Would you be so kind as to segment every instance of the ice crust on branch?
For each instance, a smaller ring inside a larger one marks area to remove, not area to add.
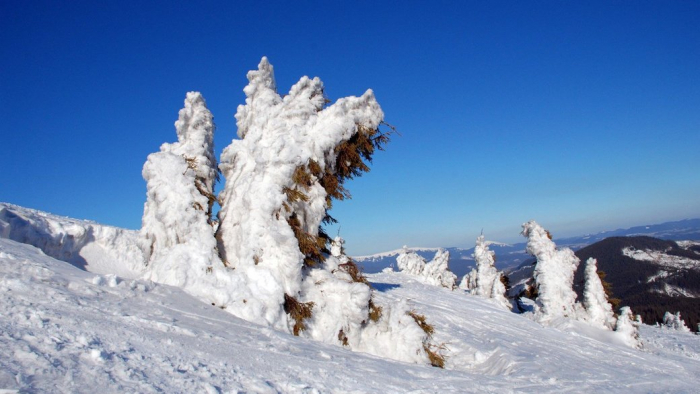
[[[424,258],[404,246],[402,252],[397,257],[397,266],[400,271],[407,273],[411,275],[420,277],[427,283],[436,286],[440,286],[452,289],[456,287],[457,276],[449,270],[449,251],[439,248],[431,262],[426,262]]]
[[[576,294],[573,289],[574,273],[580,261],[570,248],[557,249],[548,232],[533,220],[522,225],[522,235],[528,238],[527,247],[527,252],[534,256],[537,260],[534,271],[534,277],[538,293],[536,301],[536,315],[538,319],[543,320],[560,317],[578,318],[576,302]]]
[[[472,294],[494,299],[500,304],[506,307],[510,307],[510,303],[505,296],[506,289],[501,279],[501,274],[495,267],[495,253],[489,249],[488,243],[482,234],[477,239],[473,257],[476,263],[476,267],[471,272],[464,276],[460,284],[460,288],[467,290]]]
[[[593,325],[603,328],[613,329],[616,321],[612,307],[608,300],[601,280],[597,271],[597,260],[593,258],[589,258],[586,262],[585,271],[585,279],[583,295],[583,305],[585,309],[585,316],[587,321]]]

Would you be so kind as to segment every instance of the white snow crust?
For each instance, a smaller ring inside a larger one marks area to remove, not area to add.
[[[144,266],[144,257],[138,232],[60,216],[11,204],[0,202],[0,237],[31,245],[40,249],[47,255],[72,264],[79,268],[102,274],[114,274],[127,278],[136,278],[143,274]]]

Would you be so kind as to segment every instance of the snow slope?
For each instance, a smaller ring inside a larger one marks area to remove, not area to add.
[[[695,335],[645,326],[642,330],[643,351],[625,347],[615,333],[564,320],[554,327],[544,327],[520,315],[510,313],[487,300],[423,283],[399,272],[369,275],[379,301],[406,300],[414,311],[425,315],[435,329],[435,340],[443,345],[447,361],[446,370],[384,359],[281,333],[242,320],[212,306],[200,302],[176,288],[149,282],[87,272],[48,256],[35,247],[0,238],[0,376],[0,389],[18,392],[132,392],[274,393],[379,392],[597,392],[694,392],[700,380],[700,342]]]
[[[138,231],[129,230],[103,225],[89,221],[70,218],[0,202],[0,237],[32,245],[39,248],[46,254],[57,259],[68,262],[79,268],[96,273],[106,274],[110,273],[129,278],[135,278],[141,275],[145,266],[141,242]]]

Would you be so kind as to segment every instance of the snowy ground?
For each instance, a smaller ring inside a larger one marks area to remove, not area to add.
[[[564,323],[558,328],[544,327],[519,315],[512,314],[483,299],[427,285],[398,272],[371,275],[378,298],[407,299],[417,312],[425,314],[435,327],[437,342],[444,342],[448,361],[446,370],[391,361],[283,334],[239,319],[219,309],[199,302],[176,288],[141,281],[91,273],[45,255],[35,247],[0,238],[0,317],[0,389],[35,392],[106,392],[252,392],[257,393],[372,392],[683,392],[694,392],[700,382],[700,341],[698,336],[649,327],[642,329],[646,349],[639,351],[618,344],[613,334],[574,323]]]
[[[560,392],[696,392],[700,379],[700,336],[647,326],[642,327],[643,350],[626,347],[615,333],[564,320],[547,327],[508,311],[486,299],[425,284],[422,279],[394,272],[369,275],[379,303],[402,299],[435,326],[435,341],[443,345],[443,353],[447,358],[446,369],[397,362],[285,334],[240,319],[219,308],[198,301],[177,288],[142,281],[136,233],[0,203],[0,371],[0,392],[61,392],[274,393],[331,393]]]

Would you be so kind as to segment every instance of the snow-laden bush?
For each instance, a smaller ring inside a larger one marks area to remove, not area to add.
[[[403,251],[397,257],[397,266],[399,270],[405,273],[422,278],[427,283],[436,286],[440,286],[452,289],[456,288],[457,279],[456,275],[449,270],[449,251],[442,249],[438,249],[435,256],[431,261],[426,263],[425,259],[404,246]]]
[[[585,320],[594,325],[611,329],[615,326],[615,321],[614,312],[605,292],[603,284],[597,271],[597,260],[593,258],[589,258],[586,263],[585,270],[585,279],[583,295],[583,305],[585,309]]]
[[[404,246],[402,251],[397,257],[397,268],[402,272],[415,276],[422,276],[425,268],[426,262],[424,258],[416,253],[412,251],[406,246]]]
[[[510,303],[505,296],[506,289],[501,279],[502,273],[495,268],[495,253],[489,249],[488,243],[482,234],[477,238],[475,249],[473,256],[477,266],[464,276],[460,284],[460,288],[467,290],[472,294],[494,299],[499,303],[510,308]]]
[[[573,289],[574,274],[580,261],[570,248],[557,249],[555,244],[551,239],[550,233],[533,220],[523,224],[522,235],[528,238],[527,247],[527,252],[534,256],[537,260],[534,270],[534,278],[537,289],[536,310],[536,316],[542,320],[557,317],[578,318],[579,309],[576,305],[576,294]]]
[[[690,330],[685,324],[684,320],[682,320],[680,312],[673,314],[667,311],[663,317],[663,326],[666,328],[678,331],[685,332],[690,332]]]
[[[641,319],[638,314],[635,319],[630,307],[625,306],[620,308],[615,327],[615,332],[619,333],[622,339],[629,347],[640,348],[641,344],[639,337],[639,327],[641,323]]]

